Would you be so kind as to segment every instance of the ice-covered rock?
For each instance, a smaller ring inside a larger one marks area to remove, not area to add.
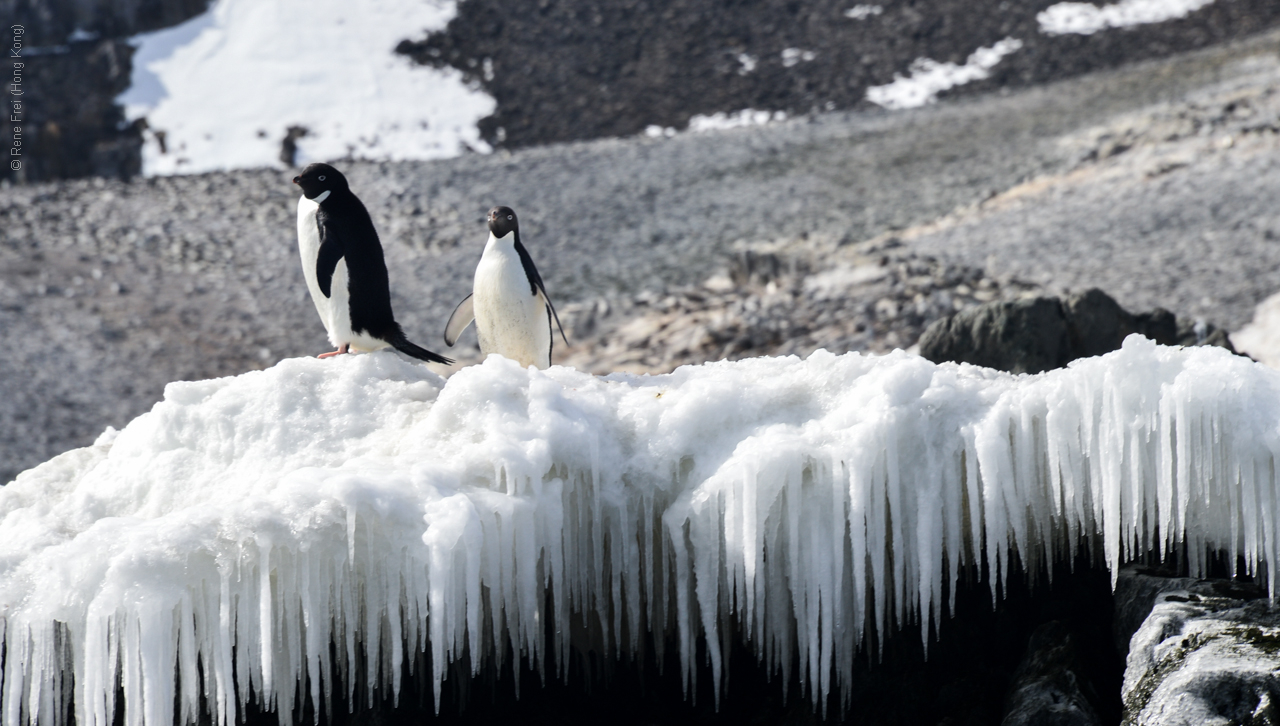
[[[1127,726],[1228,726],[1238,724],[1260,725],[1280,723],[1280,609],[1253,588],[1237,586],[1228,581],[1201,581],[1181,590],[1159,594],[1155,607],[1131,641],[1124,682],[1125,720]]]
[[[1280,560],[1276,467],[1280,444],[1280,373],[1219,349],[1172,349],[1132,336],[1120,351],[1039,376],[1019,376],[896,354],[763,358],[685,367],[663,376],[594,376],[569,369],[525,370],[497,356],[445,380],[393,353],[285,361],[265,371],[167,387],[164,401],[119,432],[28,471],[0,491],[0,634],[4,645],[2,723],[49,722],[73,699],[76,724],[104,724],[114,719],[118,683],[129,723],[193,721],[205,697],[219,724],[232,723],[251,699],[289,721],[301,701],[322,704],[335,689],[398,692],[402,673],[425,650],[437,699],[450,662],[490,663],[514,656],[538,669],[566,664],[572,612],[591,620],[599,653],[635,653],[647,631],[673,637],[686,680],[706,661],[718,685],[725,677],[721,639],[733,628],[752,643],[765,667],[798,678],[815,703],[843,693],[863,638],[909,624],[924,635],[950,610],[962,566],[984,567],[995,600],[1012,560],[1033,568],[1095,536],[1113,574],[1134,550],[1185,545],[1193,574],[1204,571],[1206,550],[1224,547],[1251,573]]]

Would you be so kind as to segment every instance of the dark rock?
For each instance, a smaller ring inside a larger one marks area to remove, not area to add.
[[[1165,308],[1156,308],[1151,311],[1134,316],[1139,332],[1161,345],[1178,345],[1178,324],[1176,316]]]
[[[123,111],[113,100],[129,86],[133,48],[119,39],[70,44],[58,51],[23,59],[22,124],[6,124],[4,131],[5,146],[12,144],[18,126],[23,150],[20,169],[13,169],[6,163],[2,172],[7,178],[28,182],[95,175],[128,179],[140,170],[141,135],[139,126],[125,123]]]
[[[122,38],[175,25],[204,12],[208,8],[209,0],[0,0],[0,20],[6,30],[15,24],[25,26],[28,47],[46,47],[67,44],[73,33],[98,38]]]
[[[1127,335],[1138,333],[1165,345],[1215,345],[1235,352],[1225,331],[1202,321],[1177,320],[1170,312],[1161,308],[1135,316],[1126,311],[1113,299],[1100,290],[1094,288],[1060,301],[1056,298],[1046,297],[1010,302],[992,302],[962,311],[933,323],[920,338],[920,355],[934,362],[963,362],[1015,373],[1036,373],[1060,367],[1079,358],[1101,355],[1119,349]]]
[[[289,167],[296,167],[297,140],[308,135],[309,129],[303,126],[292,125],[286,129],[286,135],[282,141],[281,150],[279,157],[282,163]]]
[[[1189,346],[1202,345],[1210,345],[1227,348],[1233,352],[1236,352],[1229,339],[1227,332],[1205,321],[1179,319],[1177,326],[1177,344]]]
[[[1136,318],[1123,309],[1116,301],[1097,288],[1092,288],[1081,294],[1069,296],[1062,302],[1071,341],[1071,358],[1095,356],[1119,349],[1125,337],[1140,330]]]
[[[1033,632],[1027,647],[1027,653],[1015,674],[1002,726],[1099,726],[1101,722],[1093,705],[1098,700],[1087,666],[1077,645],[1075,636],[1062,622],[1054,620],[1042,625]]]
[[[1064,366],[1070,359],[1071,346],[1069,328],[1061,306],[1056,298],[1039,297],[1028,300],[990,303],[970,308],[933,323],[920,338],[920,354],[933,362],[951,361],[967,363],[1017,373],[1036,373]]]

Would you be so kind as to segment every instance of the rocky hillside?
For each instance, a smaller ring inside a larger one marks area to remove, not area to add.
[[[496,101],[495,112],[479,122],[479,133],[490,146],[510,148],[683,129],[694,117],[721,117],[751,108],[768,115],[867,109],[870,97],[890,106],[921,104],[933,98],[1024,88],[1247,37],[1280,25],[1280,6],[1271,0],[1178,0],[1082,5],[1078,3],[929,0],[855,3],[833,0],[743,0],[709,3],[692,0],[630,0],[603,4],[574,0],[463,0],[448,27],[430,34],[406,20],[398,52],[422,64],[459,71],[481,99]],[[0,168],[0,178],[20,182],[89,176],[128,178],[140,170],[143,140],[164,154],[166,126],[185,123],[170,116],[127,122],[117,99],[133,80],[131,36],[174,25],[207,11],[207,0],[0,0],[0,25],[20,28],[26,109],[20,125],[26,156],[20,169]],[[352,158],[435,158],[441,154],[395,135],[408,124],[399,115],[369,139],[334,142],[336,129],[313,132],[302,145],[330,142],[323,155],[346,152]],[[248,50],[228,51],[234,58],[197,53],[220,70],[200,77],[214,89],[235,88],[258,100],[272,93],[252,84],[259,78],[246,68],[270,66],[270,42],[245,41],[245,25],[234,32]],[[356,57],[386,56],[379,71],[405,66],[384,43],[342,32],[340,12],[328,9],[333,24],[306,31],[339,43],[363,43]],[[273,162],[277,148],[289,159],[287,125],[256,117],[241,120],[271,139],[272,154],[253,156],[255,165]],[[194,169],[237,168],[245,147],[266,143],[251,134],[198,161]],[[298,31],[285,12],[255,16],[249,27],[269,38]],[[382,89],[403,111],[402,96],[428,108],[431,94],[403,92],[403,83]],[[311,69],[333,87],[341,86],[349,69],[342,65]],[[465,119],[469,145],[484,147],[471,124],[483,111]],[[208,108],[187,104],[188,117],[208,117]],[[409,9],[388,4],[379,9],[401,18]],[[886,92],[884,88],[907,78],[913,86]],[[432,125],[453,124],[456,119],[433,118]],[[14,140],[12,125],[5,128],[6,143]],[[379,138],[396,150],[376,149]]]
[[[1201,6],[1184,17],[1089,34],[1051,32],[1040,15],[1057,1],[1006,2],[1002,0],[904,0],[861,4],[843,0],[747,0],[708,3],[703,0],[632,0],[598,3],[509,0],[467,0],[447,28],[398,48],[421,63],[455,67],[497,99],[497,112],[480,123],[486,142],[511,147],[640,133],[648,126],[684,128],[692,116],[757,109],[803,113],[819,110],[866,108],[868,89],[910,74],[918,59],[965,65],[978,50],[1012,38],[1018,49],[1001,58],[986,78],[955,88],[950,95],[1029,86],[1244,37],[1280,23],[1280,6],[1270,0],[1221,0],[1211,3],[1146,3],[1154,7]]]

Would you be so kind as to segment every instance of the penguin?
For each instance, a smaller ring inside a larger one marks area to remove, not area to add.
[[[392,347],[413,358],[448,365],[452,360],[410,343],[394,319],[390,303],[388,276],[381,245],[370,216],[341,173],[329,164],[315,163],[308,166],[292,180],[304,192],[298,203],[298,241],[305,279],[314,305],[336,350],[317,356],[324,359],[351,351],[366,352]]]
[[[531,257],[521,242],[517,217],[510,207],[500,206],[490,210],[487,218],[490,234],[475,273],[472,293],[459,304],[448,321],[444,335],[446,344],[452,347],[466,327],[475,320],[482,355],[496,353],[516,361],[523,366],[535,365],[539,370],[550,367],[553,337],[551,325],[553,319],[567,345],[567,337]]]

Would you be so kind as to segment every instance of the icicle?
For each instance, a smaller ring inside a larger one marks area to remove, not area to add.
[[[682,682],[689,697],[707,663],[717,697],[724,692],[731,630],[739,627],[759,662],[823,707],[848,684],[857,651],[916,618],[925,642],[954,604],[962,567],[983,564],[994,599],[1006,584],[1013,561],[1037,568],[1099,538],[1111,573],[1136,553],[1185,547],[1195,574],[1215,551],[1238,558],[1248,574],[1265,565],[1273,594],[1280,560],[1276,459],[1280,454],[1280,376],[1245,360],[1207,349],[1173,350],[1132,339],[1118,352],[1043,375],[1015,377],[895,355],[763,359],[682,369],[668,376],[597,378],[566,369],[526,372],[496,358],[443,381],[392,356],[352,356],[332,366],[292,360],[251,376],[172,386],[167,399],[79,465],[50,462],[0,491],[0,527],[15,521],[32,534],[10,539],[1,531],[0,612],[2,726],[52,723],[72,682],[77,723],[107,726],[116,712],[116,679],[123,685],[125,723],[196,722],[202,694],[220,726],[235,724],[252,697],[287,723],[307,708],[328,712],[335,687],[349,702],[400,693],[402,669],[415,668],[427,648],[436,707],[451,664],[468,652],[475,672],[507,654],[543,673],[548,657],[568,679],[571,617],[590,622],[599,652],[625,658],[639,651],[647,627],[661,661],[665,626],[674,622]],[[349,406],[353,389],[363,391],[358,411]]]

